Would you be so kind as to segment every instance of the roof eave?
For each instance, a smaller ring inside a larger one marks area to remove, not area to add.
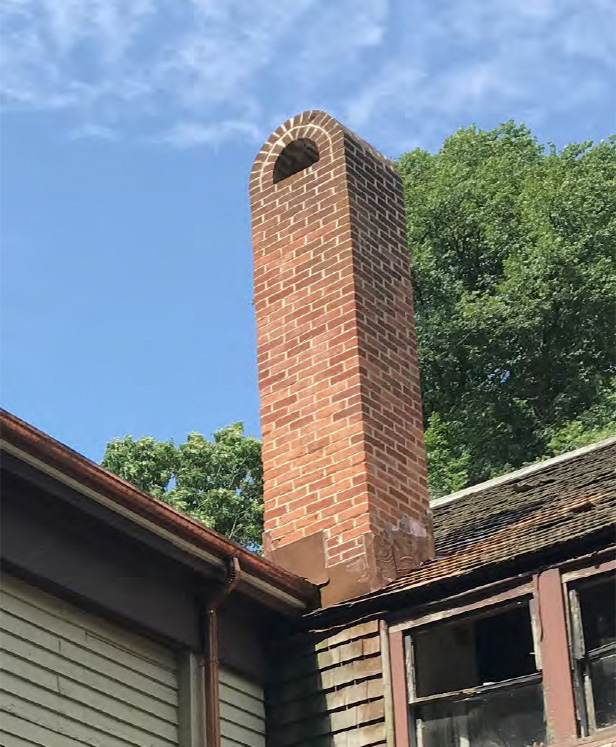
[[[5,410],[0,408],[1,448],[72,488],[88,498],[104,505],[165,539],[188,554],[194,555],[216,568],[224,568],[232,557],[238,557],[243,573],[243,579],[261,595],[271,597],[290,611],[301,612],[313,607],[318,599],[318,589],[306,580],[287,572],[241,546],[227,539],[144,492]]]

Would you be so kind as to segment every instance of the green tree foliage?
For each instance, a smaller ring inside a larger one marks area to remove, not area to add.
[[[258,439],[244,435],[242,424],[237,423],[216,431],[212,442],[197,433],[190,433],[185,442],[177,446],[171,441],[160,442],[149,436],[135,440],[131,436],[111,441],[107,446],[102,462],[103,466],[143,490],[157,497],[231,539],[254,549],[260,546],[262,529],[262,472],[261,447]]]
[[[401,156],[399,167],[404,179],[412,276],[414,284],[430,474],[431,491],[436,496],[615,432],[613,391],[615,367],[614,330],[616,287],[616,140],[567,146],[560,153],[553,147],[543,148],[526,128],[510,122],[488,132],[471,127],[455,133],[434,156],[419,149]]]

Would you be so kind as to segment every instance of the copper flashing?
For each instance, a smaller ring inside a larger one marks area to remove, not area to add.
[[[164,531],[166,535],[179,540],[188,551],[193,548],[222,569],[235,557],[240,561],[243,571],[243,578],[262,592],[287,601],[289,606],[299,610],[314,606],[319,593],[311,583],[282,569],[184,515],[168,505],[144,492],[5,410],[0,408],[0,432],[3,449],[27,457],[31,462],[43,465],[52,473],[66,478],[84,488],[85,495],[95,493],[126,515],[146,520],[149,524]]]

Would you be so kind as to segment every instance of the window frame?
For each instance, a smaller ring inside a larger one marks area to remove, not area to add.
[[[409,743],[411,747],[422,747],[422,741],[417,713],[417,709],[423,705],[446,703],[457,704],[462,698],[467,699],[487,693],[504,692],[531,684],[541,684],[543,710],[547,728],[547,709],[544,695],[541,651],[532,584],[527,584],[499,595],[443,612],[424,616],[399,627],[405,631],[403,639],[406,680],[406,707],[408,712],[409,734]],[[413,633],[428,628],[458,620],[472,620],[504,612],[522,606],[528,611],[533,643],[533,652],[536,669],[533,673],[503,680],[498,682],[425,696],[417,696],[416,687]],[[460,747],[468,743],[468,737],[461,732],[458,737]]]
[[[579,736],[583,738],[592,736],[614,728],[616,723],[605,727],[597,727],[594,706],[594,699],[589,665],[608,651],[616,652],[616,643],[607,644],[587,652],[584,636],[582,616],[579,597],[579,590],[611,579],[616,581],[616,560],[611,560],[589,567],[585,567],[562,575],[563,592],[567,600],[567,626],[574,697]]]
[[[432,622],[445,621],[460,615],[476,612],[512,600],[528,597],[535,645],[535,654],[542,681],[545,720],[547,728],[547,744],[577,744],[578,730],[574,692],[568,619],[569,609],[566,584],[575,579],[584,578],[595,572],[616,569],[616,560],[602,561],[606,556],[604,549],[598,553],[572,559],[558,566],[548,566],[541,570],[467,590],[446,599],[439,599],[415,609],[417,614],[413,618],[410,608],[395,614],[390,621],[389,636],[390,662],[392,681],[393,721],[396,747],[411,747],[411,726],[404,638],[406,632]],[[608,728],[599,732],[608,733]]]

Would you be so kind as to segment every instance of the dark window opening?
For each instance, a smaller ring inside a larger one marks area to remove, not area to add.
[[[570,595],[574,666],[575,690],[582,735],[586,736],[598,729],[616,724],[616,587],[614,575],[587,582],[571,590]]]
[[[274,167],[274,183],[277,183],[307,168],[318,161],[320,157],[316,144],[311,140],[307,138],[300,138],[287,145],[279,155]]]
[[[578,589],[579,598],[583,627],[584,639],[587,649],[591,651],[616,642],[616,589],[613,578],[606,581]]]
[[[499,682],[537,672],[533,649],[533,638],[530,616],[526,605],[505,610],[488,616],[463,620],[431,627],[414,634],[415,677],[417,697],[421,697]]]
[[[541,676],[535,658],[533,632],[529,606],[525,603],[506,608],[496,608],[482,614],[432,625],[414,632],[407,638],[409,697],[411,713],[413,744],[419,747],[524,747],[545,742],[546,734]]]
[[[425,747],[520,747],[544,744],[546,730],[544,722],[542,687],[540,682],[491,692],[487,691],[468,698],[420,705],[416,710],[416,743]]]

